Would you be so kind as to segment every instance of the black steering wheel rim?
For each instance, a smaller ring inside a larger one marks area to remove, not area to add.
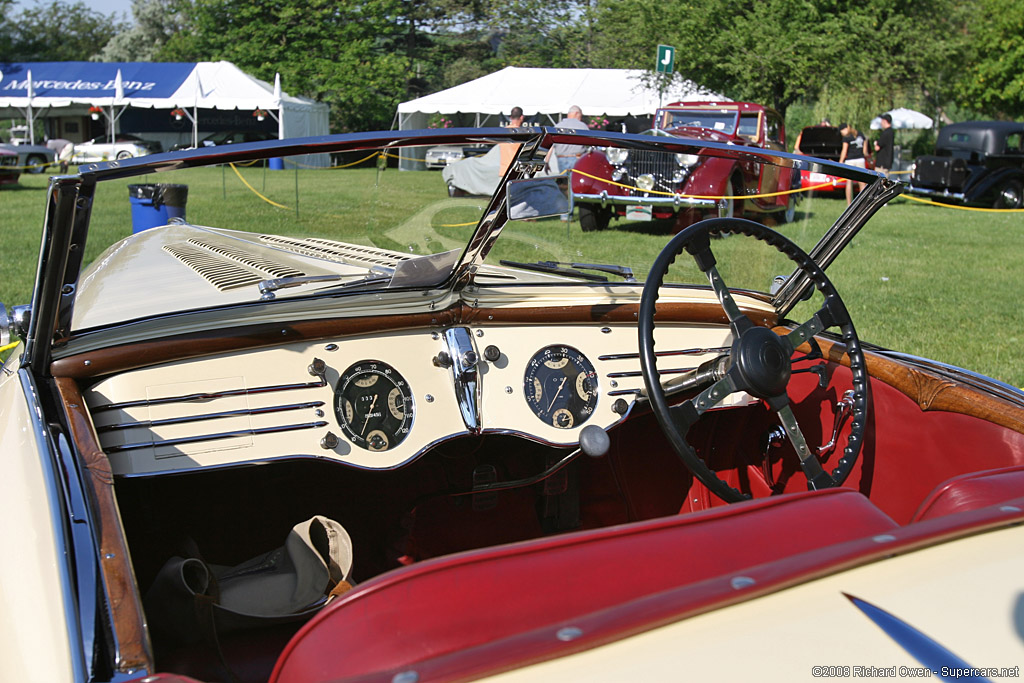
[[[663,432],[677,454],[692,473],[717,496],[728,502],[737,502],[751,497],[721,480],[697,454],[686,439],[690,428],[704,412],[731,393],[745,391],[764,400],[778,415],[797,452],[810,489],[840,486],[849,475],[861,451],[867,422],[868,384],[866,365],[860,342],[848,312],[833,284],[809,256],[785,236],[758,223],[739,218],[712,218],[694,224],[675,235],[659,254],[645,283],[639,313],[639,344],[642,375],[653,411]],[[734,339],[724,377],[694,397],[677,406],[670,406],[657,369],[654,336],[656,304],[662,284],[670,266],[683,251],[689,253],[708,278],[726,313]],[[824,305],[808,320],[784,336],[756,325],[741,312],[718,273],[710,244],[711,235],[741,235],[765,242],[790,258],[824,296]],[[853,407],[851,427],[842,456],[831,473],[825,472],[815,454],[809,450],[790,407],[786,390],[791,374],[790,364],[796,348],[819,332],[838,326],[849,356],[853,385]]]

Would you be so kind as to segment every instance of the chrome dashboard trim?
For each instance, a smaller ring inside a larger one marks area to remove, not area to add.
[[[472,335],[468,327],[460,327],[447,328],[443,334],[452,363],[450,368],[457,399],[464,423],[472,434],[479,434],[481,430],[479,380],[477,364],[481,360],[475,349]]]
[[[106,453],[124,452],[139,449],[172,446],[246,436],[251,436],[301,430],[321,428],[328,425],[328,421],[319,421],[315,422],[238,430],[226,432],[177,438],[110,446],[103,448]]]
[[[126,422],[100,426],[96,428],[97,433],[134,428],[143,428],[182,424],[229,417],[258,415],[321,407],[325,405],[325,401],[312,401],[310,402],[234,410],[228,411],[222,411],[200,415],[154,420],[146,420],[134,422]]]

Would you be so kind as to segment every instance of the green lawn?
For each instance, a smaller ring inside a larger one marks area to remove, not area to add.
[[[966,367],[1018,386],[1024,386],[1024,356],[1017,339],[1024,336],[1024,314],[1014,301],[1024,286],[1024,214],[963,211],[898,199],[882,209],[829,271],[850,310],[863,340]],[[136,178],[129,182],[172,182],[189,184],[188,217],[190,222],[284,234],[314,234],[335,239],[370,240],[378,246],[399,249],[437,248],[437,244],[461,243],[470,228],[461,225],[484,200],[463,200],[469,207],[447,201],[440,173],[388,170],[378,175],[374,169],[271,171],[252,167],[241,171],[253,189],[288,209],[278,208],[259,198],[226,166]],[[501,256],[523,260],[550,258],[574,259],[583,254],[591,261],[634,265],[641,275],[670,236],[651,224],[612,222],[613,230],[583,234],[576,222],[539,221],[514,224]],[[0,261],[0,301],[9,306],[28,302],[37,259],[47,183],[44,176],[23,176],[18,186],[0,189],[0,225],[3,231],[3,257]],[[127,181],[100,184],[86,257],[93,260],[106,246],[131,233]],[[814,197],[799,204],[797,223],[779,228],[807,249],[846,205],[842,200]],[[388,226],[420,216],[429,229],[428,241],[406,244],[374,230],[374,225]],[[342,208],[359,210],[369,224],[355,228],[338,219]],[[754,268],[745,260],[743,269],[761,283],[778,265],[769,261]],[[738,248],[731,238],[713,245],[724,261]],[[725,274],[730,285],[741,285],[739,268]]]

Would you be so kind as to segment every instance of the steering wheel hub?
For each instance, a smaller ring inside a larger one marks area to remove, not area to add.
[[[767,328],[753,327],[743,332],[732,347],[732,360],[746,391],[758,398],[768,398],[782,394],[786,390],[791,374],[791,359],[784,343],[780,337]]]

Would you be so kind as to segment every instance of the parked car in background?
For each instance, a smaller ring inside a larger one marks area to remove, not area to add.
[[[432,147],[426,150],[424,160],[428,169],[436,170],[441,169],[463,159],[481,156],[489,150],[489,145],[440,145]]]
[[[35,174],[43,173],[52,165],[56,163],[56,154],[54,150],[42,145],[0,143],[0,149],[6,149],[18,154],[18,163],[22,168],[22,172]]]
[[[705,158],[692,154],[618,150],[610,151],[595,148],[580,157],[574,168],[572,188],[579,211],[579,221],[585,231],[607,229],[611,218],[635,215],[658,219],[674,219],[676,231],[707,216],[770,216],[780,223],[793,220],[796,199],[791,195],[763,196],[793,189],[793,175],[790,169],[781,170],[779,166],[752,163],[740,154],[718,155]],[[655,128],[646,133],[657,136],[683,137],[747,148],[785,151],[785,130],[783,118],[778,112],[758,104],[743,102],[681,102],[659,109],[654,118]]]
[[[213,133],[204,137],[199,140],[199,147],[206,147],[248,142],[254,142],[279,139],[277,133],[258,130],[248,130],[244,131],[222,131]],[[176,151],[193,148],[191,143],[173,145],[170,151]]]
[[[842,135],[837,127],[829,125],[817,125],[804,128],[798,136],[793,153],[838,162],[841,156],[842,146]],[[825,173],[811,161],[799,161],[796,165],[800,172],[800,185],[802,189],[817,188],[813,191],[822,194],[845,193],[846,178]]]
[[[667,239],[650,231],[592,234],[557,219],[573,210],[566,177],[540,177],[545,147],[582,143],[615,160],[655,159],[688,172],[721,162],[753,166],[736,177],[773,180],[790,172],[794,156],[690,127],[696,138],[528,129],[378,131],[214,148],[81,166],[77,174],[53,179],[23,228],[41,233],[34,285],[0,311],[0,426],[2,530],[6,561],[0,564],[0,681],[18,683],[349,683],[622,681],[777,682],[925,677],[979,681],[975,666],[999,683],[1020,677],[1024,604],[1024,391],[975,373],[863,341],[858,335],[910,310],[893,277],[879,306],[878,269],[855,267],[891,256],[893,234],[922,232],[875,216],[903,185],[864,170],[821,160],[824,171],[869,184],[852,207],[809,215],[781,231],[738,217],[704,220]],[[487,199],[440,197],[415,173],[318,173],[316,195],[299,212],[271,210],[198,169],[289,154],[382,154],[418,159],[426,146],[481,139],[517,145],[517,158]],[[152,178],[168,184],[191,178],[189,218],[133,231],[124,186]],[[977,298],[1001,295],[997,268],[980,292],[970,292],[971,272],[938,303],[951,340],[979,336]],[[923,239],[924,260],[962,260],[962,245]]]
[[[109,136],[101,136],[83,143],[79,143],[75,145],[71,163],[82,164],[116,159],[120,160],[163,152],[162,144],[158,141],[146,140],[136,135],[128,133],[117,133],[114,144],[109,142]]]
[[[16,184],[21,173],[18,154],[7,149],[0,148],[0,184]]]
[[[998,208],[1022,208],[1024,204],[1024,123],[1008,121],[970,121],[947,125],[939,133],[934,154],[918,157],[911,167],[910,192],[942,201]]]
[[[462,196],[467,195],[490,196],[497,187],[501,178],[500,168],[501,162],[501,154],[500,145],[495,145],[483,149],[484,153],[461,158],[442,168],[442,178],[446,185],[449,196]],[[428,155],[431,150],[437,147],[426,150]]]

